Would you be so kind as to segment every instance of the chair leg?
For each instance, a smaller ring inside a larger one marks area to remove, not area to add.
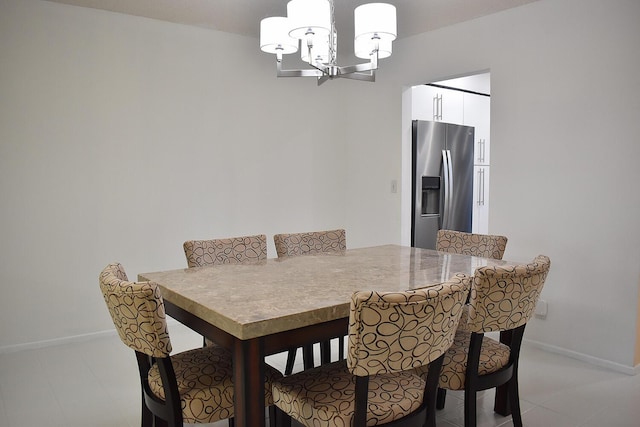
[[[500,415],[507,416],[511,415],[512,409],[511,410],[509,391],[509,387],[508,383],[505,383],[496,387],[495,390],[494,411]]]
[[[144,399],[144,393],[142,393],[141,412],[141,427],[153,427],[153,422],[154,416],[150,410],[145,404]]]
[[[477,417],[476,399],[477,397],[474,391],[465,390],[464,397],[464,427],[476,427],[476,415]]]
[[[304,345],[302,349],[303,349],[303,361],[304,369],[307,370],[312,368],[315,366],[314,359],[314,353],[313,344],[308,344],[310,345]]]
[[[169,427],[169,425],[168,421],[156,416],[154,418],[154,427]]]
[[[272,427],[277,427],[277,420],[278,418],[276,406],[272,404],[268,408],[269,426]]]
[[[320,342],[320,360],[321,365],[331,363],[331,342],[327,340],[327,341]]]
[[[274,404],[273,406],[275,409],[276,419],[277,423],[277,427],[291,427],[292,423],[292,420],[289,414],[286,413],[276,406]],[[272,425],[274,424],[269,424]]]
[[[446,389],[438,388],[437,392],[436,405],[436,409],[440,410],[444,408],[445,407],[446,395]]]
[[[286,364],[285,371],[285,375],[289,375],[292,373],[296,356],[297,351],[297,347],[293,349],[289,349],[288,351]]]
[[[521,411],[519,399],[519,389],[518,384],[517,369],[508,383],[509,392],[509,398],[512,416],[514,427],[523,427],[522,420]]]
[[[338,360],[344,360],[345,356],[345,338],[344,336],[340,336],[339,339],[338,356]]]
[[[143,407],[141,417],[141,427],[153,427],[153,415],[145,408],[147,407]]]

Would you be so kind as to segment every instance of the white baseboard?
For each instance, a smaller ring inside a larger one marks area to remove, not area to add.
[[[0,347],[0,355],[5,354],[28,350],[38,349],[48,347],[69,344],[84,342],[91,340],[109,336],[116,336],[117,334],[116,329],[114,329],[100,331],[78,335],[59,338],[19,344]],[[176,320],[171,318],[167,318],[167,325],[178,324]]]
[[[575,359],[583,361],[590,364],[606,368],[611,370],[629,375],[637,375],[640,371],[640,365],[634,366],[636,367],[623,365],[618,363],[577,352],[560,347],[536,341],[526,339],[523,341],[528,344],[549,352],[566,356]]]
[[[73,336],[66,337],[19,344],[0,347],[0,354],[12,353],[21,351],[37,349],[54,346],[83,342],[107,336],[117,335],[115,329],[111,330],[108,330]]]

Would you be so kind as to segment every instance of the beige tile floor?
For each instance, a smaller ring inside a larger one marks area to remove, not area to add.
[[[82,342],[0,355],[0,427],[34,427],[38,426],[79,427],[97,426],[114,427],[136,427],[140,425],[139,416],[140,393],[135,360],[132,351],[125,347],[115,334]],[[629,376],[538,349],[524,344],[519,375],[524,426],[535,427],[565,427],[640,426],[640,375]],[[438,427],[463,426],[462,393],[449,391],[446,407],[437,413]],[[492,412],[493,391],[485,391],[479,397],[478,427],[512,426],[511,417],[501,417]],[[201,345],[201,337],[173,321],[169,326],[175,352]],[[269,363],[283,371],[286,357],[282,355],[269,356]],[[227,423],[215,423],[215,427],[227,426]]]

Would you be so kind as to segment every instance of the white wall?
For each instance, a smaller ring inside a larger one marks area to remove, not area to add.
[[[315,229],[345,226],[350,247],[406,241],[406,183],[402,165],[407,163],[407,126],[401,114],[408,86],[490,69],[492,96],[492,163],[490,232],[509,235],[506,259],[529,260],[540,252],[551,256],[553,265],[543,296],[549,301],[549,317],[531,323],[525,337],[612,364],[632,366],[640,272],[640,193],[633,187],[640,179],[639,156],[640,60],[638,52],[640,1],[546,0],[396,42],[393,57],[383,61],[376,84],[337,80],[317,88],[311,79],[276,79],[272,57],[258,51],[257,40],[161,22],[32,0],[1,0],[0,7],[0,191],[1,198],[0,279],[0,349],[37,341],[93,332],[111,328],[97,285],[97,273],[109,261],[120,260],[134,278],[138,272],[184,267],[181,244],[185,239]],[[402,193],[390,193],[390,180],[402,182]]]
[[[635,47],[640,37],[640,1],[548,1],[544,0],[498,14],[403,40],[399,43],[388,71],[396,82],[405,86],[487,69],[491,72],[492,167],[490,232],[509,236],[505,259],[529,260],[541,252],[552,258],[552,269],[543,296],[550,304],[547,320],[534,320],[528,328],[526,338],[544,343],[549,348],[558,347],[595,362],[624,367],[632,366],[635,346],[638,281],[640,274],[640,192],[635,188],[640,179],[639,157],[640,113],[640,51]],[[405,218],[403,228],[405,237],[409,219]]]
[[[348,149],[339,120],[334,122],[333,97],[340,95],[339,87],[328,85],[319,90],[313,80],[275,78],[275,58],[259,51],[258,40],[140,18],[34,0],[1,0],[0,5],[0,218],[0,287],[0,350],[44,340],[84,334],[113,328],[97,285],[97,274],[108,262],[121,261],[133,280],[141,272],[186,267],[182,246],[183,240],[263,233],[293,232],[347,226],[344,187]],[[357,236],[349,236],[349,246],[358,246]],[[270,240],[270,256],[276,256]]]

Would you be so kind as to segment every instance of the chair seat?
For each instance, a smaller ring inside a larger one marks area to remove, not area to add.
[[[189,424],[202,423],[209,423],[230,418],[234,416],[234,387],[232,382],[233,374],[231,353],[222,347],[214,346],[195,349],[176,354],[171,357],[180,396],[184,422]],[[158,367],[155,363],[148,373],[149,384],[153,393],[162,399],[166,399]],[[265,365],[265,405],[271,405],[273,401],[271,390],[271,384],[274,379],[282,377],[281,373],[269,365]]]
[[[273,398],[277,405],[294,419],[306,425],[321,427],[351,426],[354,412],[355,376],[349,372],[344,360],[314,368],[290,376],[275,380],[273,384]],[[367,426],[385,424],[403,417],[419,408],[423,400],[425,381],[416,374],[409,372],[369,376]]]
[[[439,382],[439,387],[444,389],[453,390],[463,390],[465,386],[467,359],[471,333],[458,328],[454,339],[454,343],[445,354]],[[478,375],[483,375],[495,372],[506,366],[509,362],[510,350],[508,346],[487,336],[484,336],[482,345],[478,370]],[[415,368],[415,372],[426,378],[428,367]]]

